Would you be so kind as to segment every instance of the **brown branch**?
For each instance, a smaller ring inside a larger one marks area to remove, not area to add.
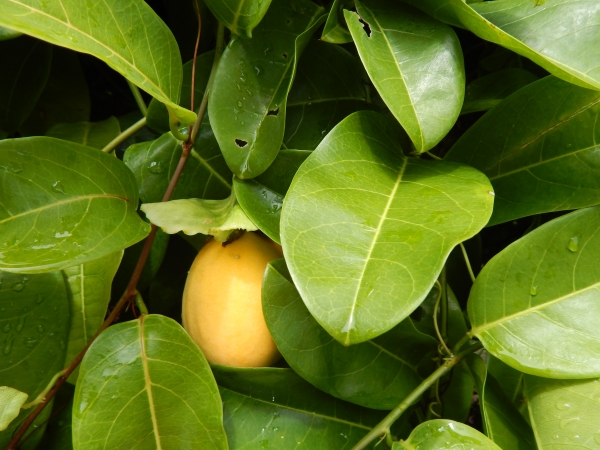
[[[101,326],[91,339],[65,370],[64,374],[60,377],[44,399],[27,418],[15,434],[5,450],[16,450],[20,440],[34,421],[55,395],[82,360],[91,345],[103,331],[113,323],[127,304],[135,297],[137,290],[137,285],[149,255],[157,230],[156,225],[151,225],[151,231],[147,237],[130,280],[125,291],[114,308]],[[198,112],[198,116],[187,141],[182,144],[182,153],[178,164],[163,197],[162,203],[170,200],[194,144],[197,132],[193,134],[193,130],[198,130],[204,116],[208,99],[208,94],[223,48],[223,40],[224,30],[223,25],[219,23],[216,52],[210,75],[202,102]],[[194,78],[192,78],[192,92],[194,88]],[[198,8],[198,17],[200,21],[199,9]]]

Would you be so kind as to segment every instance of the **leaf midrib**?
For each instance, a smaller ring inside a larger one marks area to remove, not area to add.
[[[162,447],[158,430],[158,425],[156,416],[152,391],[152,383],[149,372],[148,363],[148,359],[146,353],[144,331],[144,315],[142,315],[139,320],[139,333],[141,356],[144,375],[145,390],[146,390],[149,403],[149,407],[155,439],[157,450],[162,450]]]

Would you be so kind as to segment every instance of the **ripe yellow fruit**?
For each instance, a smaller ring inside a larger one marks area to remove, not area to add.
[[[213,240],[203,247],[194,261],[188,275],[183,296],[183,326],[202,351],[210,363],[238,367],[260,367],[269,366],[279,359],[280,355],[266,325],[262,311],[261,288],[264,271],[268,262],[283,257],[281,247],[269,239],[252,232],[246,232],[241,237],[224,247],[218,242]]]

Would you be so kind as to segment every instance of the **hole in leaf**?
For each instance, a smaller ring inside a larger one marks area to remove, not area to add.
[[[276,110],[269,110],[267,113],[268,116],[277,116],[279,111],[279,108],[274,109]]]
[[[238,147],[243,148],[247,146],[248,144],[249,143],[245,140],[239,139],[235,139],[235,143]]]
[[[283,53],[282,56],[284,59],[287,59],[288,55],[287,53]]]
[[[363,24],[363,28],[368,37],[370,38],[372,33],[371,29],[369,24],[360,17],[359,16],[359,21]]]

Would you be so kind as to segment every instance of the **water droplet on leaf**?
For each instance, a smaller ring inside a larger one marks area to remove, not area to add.
[[[535,296],[536,296],[538,292],[537,290],[537,286],[532,286],[530,289],[530,295]]]
[[[149,163],[147,167],[148,171],[154,174],[160,174],[164,172],[165,168],[161,161],[153,161]]]
[[[567,247],[571,252],[576,252],[579,250],[578,239],[577,237],[572,237],[569,242],[569,243]]]
[[[52,190],[56,192],[64,194],[65,193],[65,189],[61,181],[59,180],[58,180],[52,183]]]

